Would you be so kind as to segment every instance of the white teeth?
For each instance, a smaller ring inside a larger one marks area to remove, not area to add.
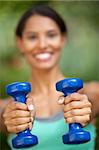
[[[51,54],[49,53],[39,53],[41,54],[37,54],[34,56],[38,59],[44,60],[50,58]]]

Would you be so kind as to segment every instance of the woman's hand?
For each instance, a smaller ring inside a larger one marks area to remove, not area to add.
[[[81,94],[85,93],[88,97],[90,101],[92,104],[92,109],[91,120],[94,121],[95,121],[96,117],[98,117],[99,115],[99,82],[97,81],[91,81],[93,82],[88,82],[84,84],[84,88],[80,90],[80,93],[83,93]]]
[[[86,95],[77,93],[75,93],[68,95],[69,96],[62,98],[64,97],[60,97],[58,101],[59,104],[64,104],[64,117],[66,122],[69,123],[79,123],[83,125],[83,126],[87,125],[90,121],[91,117],[91,106],[92,106],[88,99],[88,97]]]
[[[9,102],[5,108],[3,113],[4,123],[6,125],[7,131],[13,133],[17,133],[22,131],[26,129],[27,128],[31,129],[30,130],[32,129],[32,125],[34,118],[35,114],[33,105],[33,101],[31,97],[29,97],[28,99],[27,97],[27,101],[26,104],[22,103],[21,103],[14,101]]]

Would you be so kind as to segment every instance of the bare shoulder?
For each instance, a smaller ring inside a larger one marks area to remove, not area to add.
[[[83,89],[87,95],[88,91],[89,92],[96,94],[98,94],[99,92],[99,81],[90,81],[92,82],[88,82],[84,83],[84,87]]]
[[[86,82],[85,81],[84,86],[88,86],[99,87],[99,81],[89,81],[91,82]]]

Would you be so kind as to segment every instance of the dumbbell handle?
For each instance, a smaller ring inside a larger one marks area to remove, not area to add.
[[[14,95],[14,100],[20,103],[21,102],[22,103],[26,103],[26,96],[27,94],[23,92],[19,93],[21,92],[17,93],[18,94]],[[25,133],[25,134],[30,132],[29,128],[28,128],[23,131],[18,133],[19,137],[20,136],[22,135],[23,137],[24,133]]]
[[[83,126],[79,123],[70,123],[69,126],[69,131],[75,132],[76,131],[81,129],[82,127]],[[65,89],[64,91],[63,94],[64,92],[64,97],[65,97],[71,94],[75,92],[77,92],[79,90],[76,91],[76,90],[73,92],[72,90],[72,93],[67,93]]]

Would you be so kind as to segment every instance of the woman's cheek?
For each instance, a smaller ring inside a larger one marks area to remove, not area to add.
[[[58,39],[53,39],[51,42],[52,47],[56,50],[60,50],[62,47],[62,43],[60,39],[61,38],[56,38]]]
[[[35,49],[36,43],[31,42],[33,43],[29,42],[25,42],[24,44],[24,48],[25,52],[31,52]]]

